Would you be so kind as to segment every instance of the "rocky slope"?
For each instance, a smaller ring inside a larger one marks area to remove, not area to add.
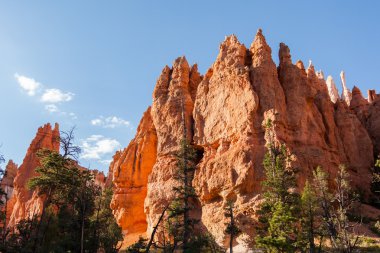
[[[260,192],[260,182],[263,178],[262,163],[266,141],[262,125],[269,118],[275,122],[275,140],[286,144],[295,157],[294,166],[299,167],[299,183],[301,187],[316,166],[321,166],[328,171],[333,179],[339,165],[344,164],[348,167],[354,186],[360,189],[365,198],[369,193],[374,155],[380,152],[380,97],[373,91],[368,92],[368,98],[364,99],[359,89],[348,90],[343,72],[342,75],[343,93],[341,97],[331,77],[324,79],[323,73],[315,71],[311,62],[306,70],[301,60],[293,63],[289,48],[284,44],[280,43],[278,67],[272,59],[270,49],[260,29],[249,49],[240,43],[235,36],[228,36],[220,46],[217,59],[204,76],[199,75],[196,65],[190,66],[184,56],[176,59],[171,68],[166,66],[159,77],[154,91],[152,108],[145,112],[135,137],[124,151],[116,153],[110,167],[116,189],[112,203],[112,208],[127,237],[135,239],[137,234],[143,235],[150,232],[163,208],[173,196],[172,188],[175,183],[172,177],[176,167],[174,154],[178,149],[186,125],[187,138],[193,142],[202,155],[197,167],[193,183],[199,197],[198,215],[205,230],[211,232],[220,244],[225,244],[223,206],[228,199],[235,202],[238,222],[244,233],[235,243],[243,245],[244,234],[252,236],[252,225],[256,220],[256,209]]]

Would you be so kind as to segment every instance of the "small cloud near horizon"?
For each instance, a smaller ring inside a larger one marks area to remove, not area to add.
[[[91,125],[95,126],[99,126],[105,128],[110,128],[123,127],[121,126],[127,127],[131,127],[131,123],[130,122],[119,117],[113,116],[106,117],[100,116],[99,117],[94,119],[90,121]]]

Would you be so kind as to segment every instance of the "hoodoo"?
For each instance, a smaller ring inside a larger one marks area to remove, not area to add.
[[[38,129],[36,136],[31,143],[28,149],[25,157],[17,172],[14,182],[14,188],[12,197],[9,201],[12,206],[10,215],[9,226],[13,226],[23,219],[25,219],[34,215],[40,214],[42,207],[43,201],[38,197],[37,193],[28,189],[27,184],[28,180],[36,176],[35,170],[39,164],[37,153],[40,149],[46,149],[59,151],[59,125],[56,123],[53,129],[49,123]]]
[[[266,141],[262,125],[269,118],[275,123],[275,140],[286,144],[295,157],[293,163],[299,170],[298,182],[302,185],[316,167],[321,166],[334,178],[340,164],[347,165],[353,183],[367,198],[370,194],[371,170],[375,156],[380,150],[380,111],[378,95],[373,92],[368,100],[364,99],[359,89],[354,88],[352,92],[347,88],[344,72],[340,73],[344,92],[340,98],[331,75],[325,81],[321,71],[316,74],[312,63],[306,71],[301,61],[293,64],[289,48],[284,43],[280,44],[278,67],[271,58],[271,51],[260,29],[250,48],[246,48],[234,35],[228,36],[220,46],[217,59],[203,77],[198,73],[196,65],[190,67],[184,56],[175,60],[172,68],[166,66],[159,77],[153,93],[153,105],[144,114],[135,137],[124,151],[116,153],[110,168],[116,188],[112,203],[112,207],[129,243],[152,229],[162,210],[170,201],[173,196],[172,187],[176,184],[172,177],[177,165],[174,154],[178,150],[183,131],[181,105],[184,104],[184,119],[187,130],[187,137],[203,154],[197,166],[193,181],[199,201],[198,215],[203,228],[210,232],[220,244],[225,244],[227,239],[223,230],[224,223],[223,206],[228,200],[234,200],[236,209],[236,218],[244,234],[236,242],[244,246],[243,236],[253,236],[255,232],[252,228],[257,219],[256,210],[259,202],[263,175],[262,161],[266,150]]]
[[[236,210],[236,221],[243,233],[236,240],[237,247],[244,247],[245,239],[254,235],[253,225],[257,222],[257,207],[260,199],[261,185],[264,175],[262,163],[267,143],[262,125],[270,118],[274,123],[275,141],[285,143],[294,156],[293,165],[298,168],[298,184],[301,188],[317,166],[321,166],[334,178],[341,163],[347,166],[354,187],[362,192],[364,198],[370,196],[371,171],[376,154],[380,152],[380,98],[374,91],[366,101],[358,89],[348,90],[343,71],[341,75],[343,90],[341,98],[331,76],[325,80],[322,71],[316,73],[312,64],[306,70],[301,60],[293,64],[289,48],[284,43],[280,43],[278,67],[271,58],[271,51],[260,29],[249,49],[233,35],[227,37],[220,46],[216,60],[203,77],[199,74],[196,65],[191,67],[183,56],[175,60],[172,67],[165,67],[158,79],[153,94],[153,105],[144,114],[135,137],[124,151],[116,153],[110,168],[115,186],[112,207],[119,223],[122,227],[129,243],[152,229],[164,207],[172,200],[174,183],[173,174],[176,169],[175,153],[179,148],[185,125],[187,130],[187,138],[194,144],[201,154],[192,183],[198,196],[196,214],[199,218],[201,227],[211,233],[219,244],[226,245],[228,239],[223,230],[226,219],[223,214],[223,207],[227,201],[233,200]]]

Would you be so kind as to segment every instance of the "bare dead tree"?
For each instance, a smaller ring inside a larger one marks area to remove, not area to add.
[[[75,138],[74,134],[75,126],[73,126],[70,130],[66,131],[61,131],[60,136],[60,146],[63,153],[64,154],[62,154],[64,158],[70,158],[74,160],[78,160],[79,157],[78,157],[81,152],[81,148],[78,146],[74,144],[74,138]]]

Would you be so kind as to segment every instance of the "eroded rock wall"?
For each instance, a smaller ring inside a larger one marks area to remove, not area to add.
[[[234,35],[226,37],[220,46],[217,59],[203,77],[198,73],[196,65],[190,67],[184,56],[176,59],[172,68],[166,66],[159,77],[153,93],[152,109],[144,114],[135,138],[123,152],[116,153],[111,168],[116,189],[112,207],[119,223],[128,234],[142,234],[151,231],[165,205],[169,203],[173,196],[172,188],[177,182],[172,178],[176,168],[175,154],[184,135],[203,153],[196,170],[193,183],[199,198],[199,207],[197,211],[201,221],[202,228],[214,235],[218,243],[225,244],[224,225],[223,205],[229,200],[235,201],[237,221],[244,234],[238,238],[237,244],[244,245],[244,235],[254,235],[253,226],[257,219],[256,212],[260,197],[261,183],[264,177],[262,163],[265,152],[266,138],[263,124],[269,119],[273,120],[276,141],[286,144],[295,157],[293,164],[299,171],[298,181],[301,188],[317,166],[321,166],[330,173],[331,181],[335,177],[339,164],[347,165],[353,184],[366,196],[370,195],[371,170],[374,160],[374,155],[380,147],[379,96],[373,91],[368,101],[362,98],[361,92],[355,89],[351,92],[347,87],[345,77],[342,73],[343,93],[340,98],[331,76],[326,82],[322,72],[316,73],[311,62],[306,70],[301,60],[293,64],[289,48],[284,44],[280,43],[278,67],[271,58],[271,51],[260,29],[250,47],[246,48]],[[140,182],[146,193],[131,187],[137,176],[144,177]],[[147,169],[132,175],[134,163],[145,164]],[[140,222],[137,230],[133,230],[135,220]],[[139,211],[132,211],[131,205],[138,206]],[[149,121],[149,127],[141,127],[145,121]]]
[[[130,143],[123,151],[118,151],[114,156],[110,168],[112,175],[114,187],[114,193],[111,205],[118,224],[120,224],[125,235],[125,240],[126,244],[136,241],[140,235],[145,235],[147,228],[147,219],[144,210],[144,201],[147,195],[148,176],[151,174],[153,166],[156,162],[157,138],[156,130],[153,124],[150,107],[148,108],[140,122],[135,138]]]

